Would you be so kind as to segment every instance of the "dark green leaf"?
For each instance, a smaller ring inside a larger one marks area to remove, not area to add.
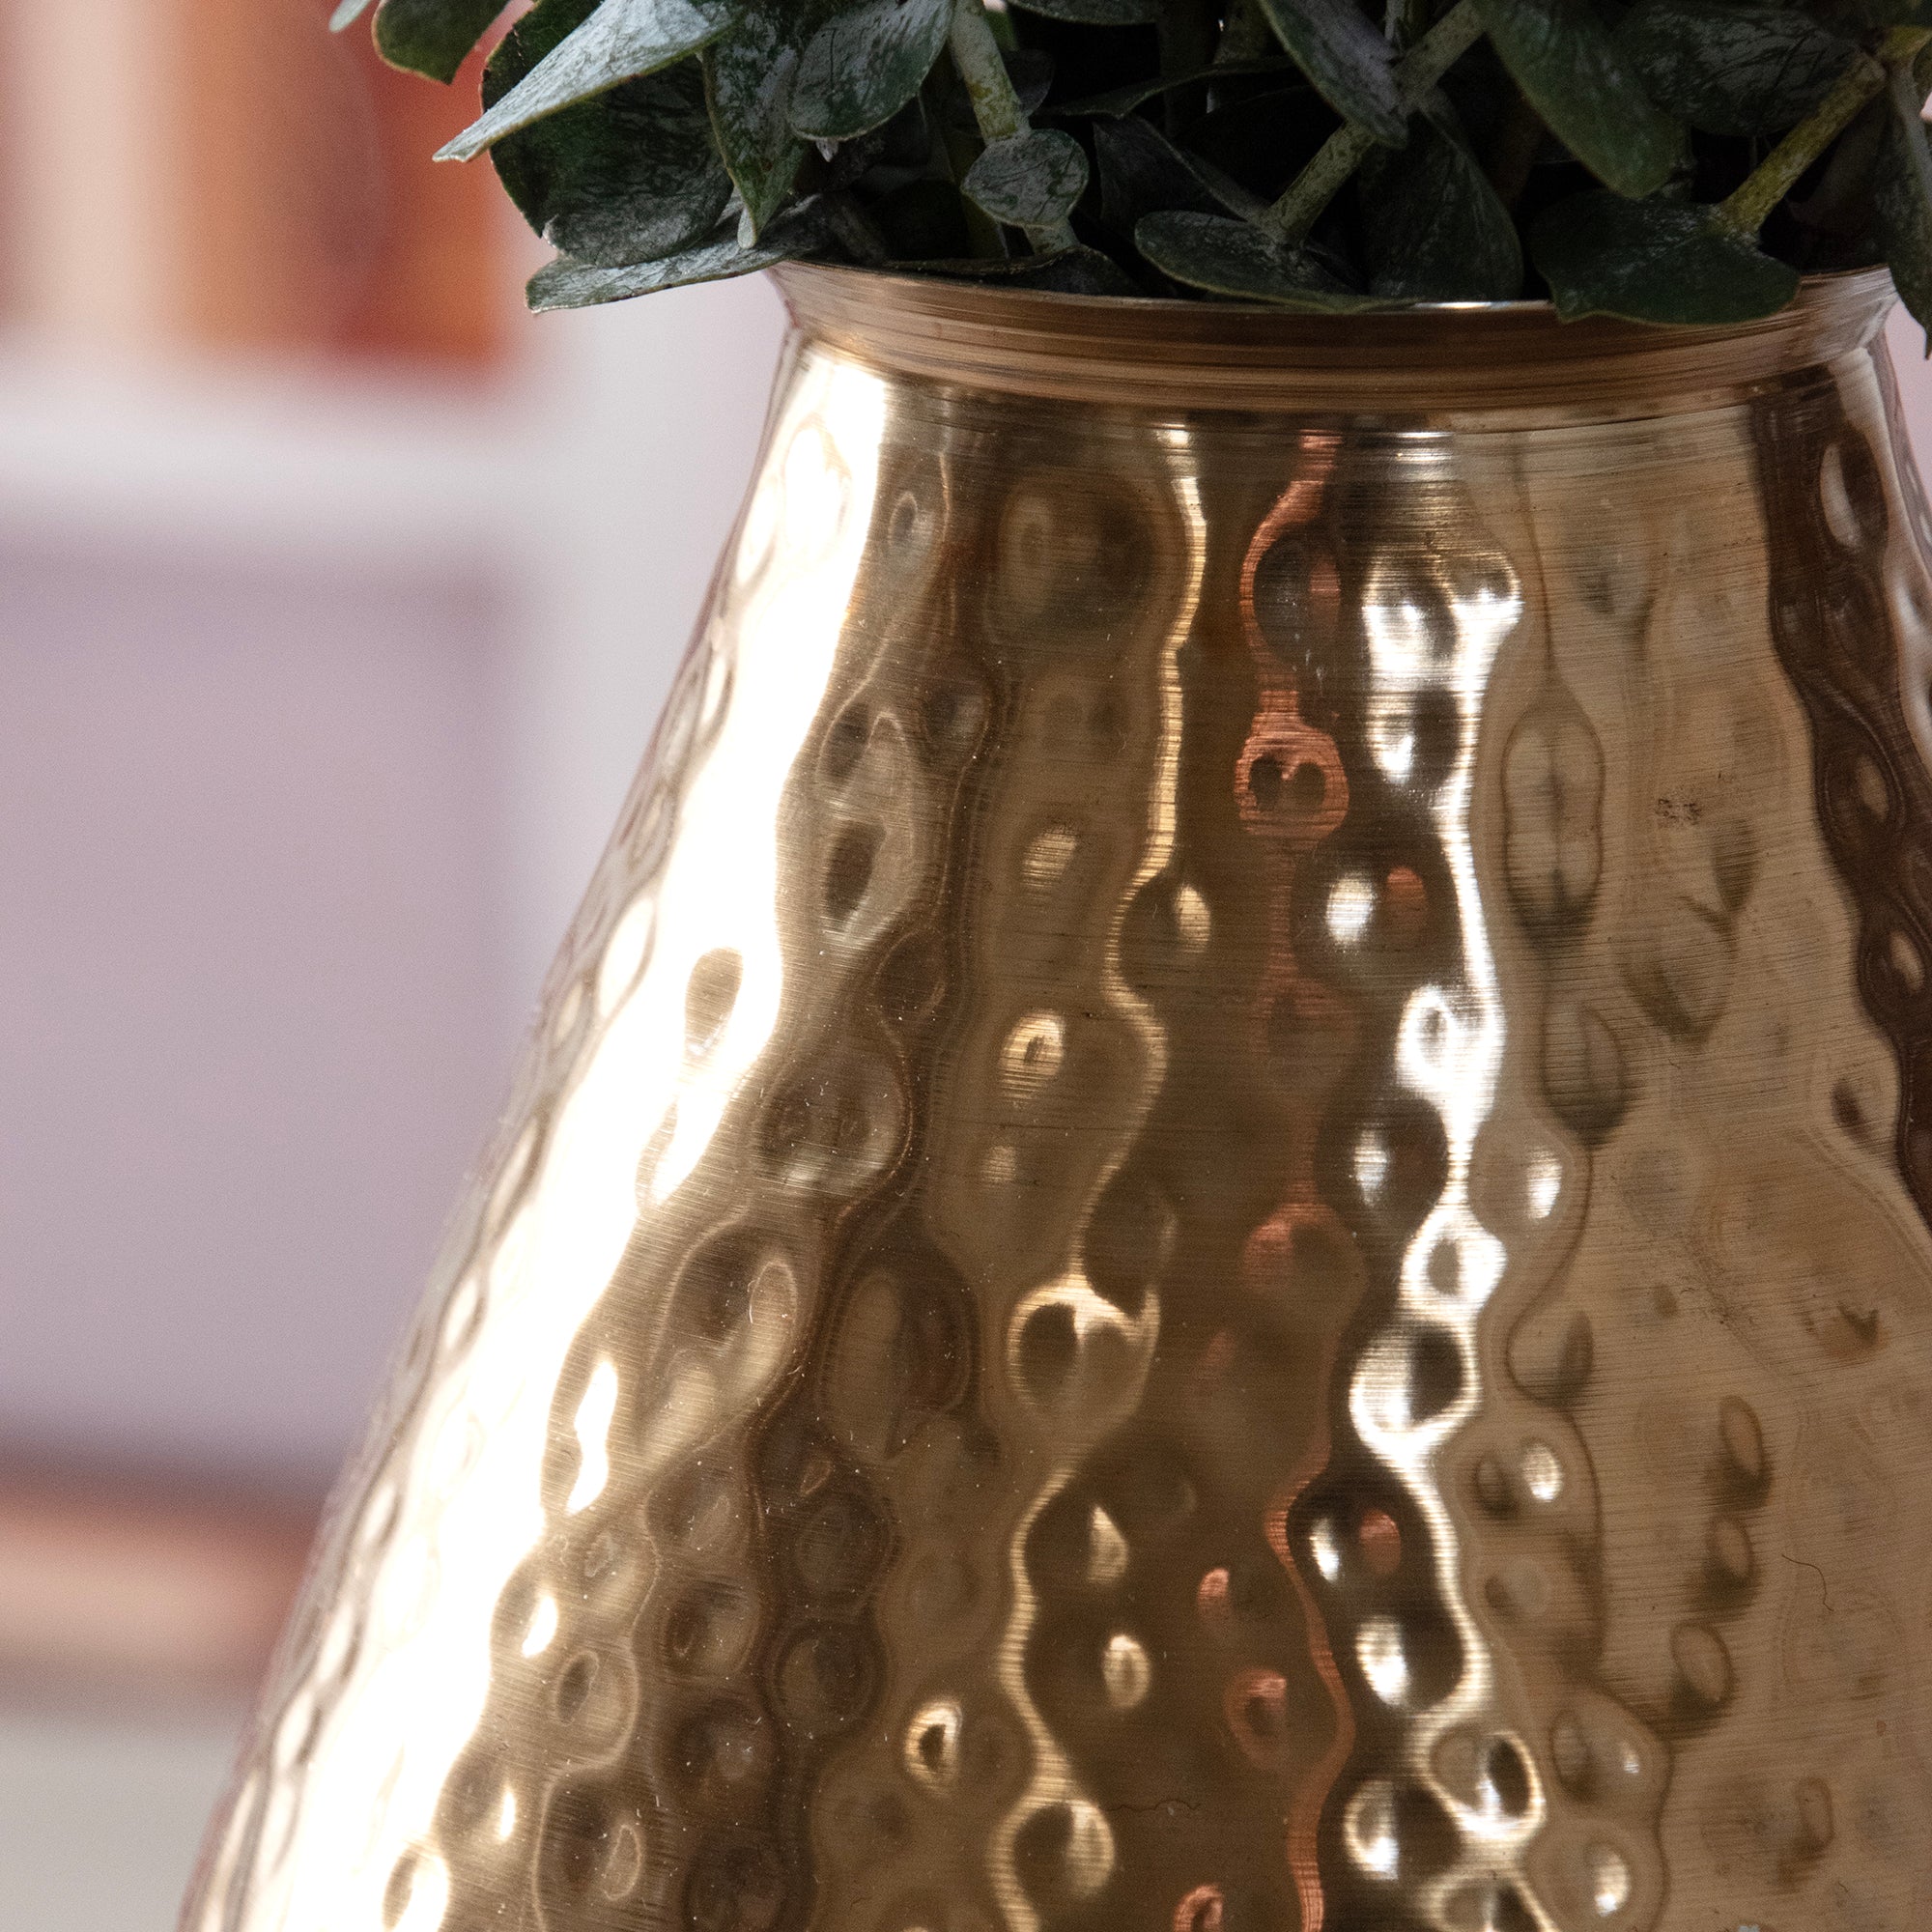
[[[654,260],[691,246],[711,232],[730,196],[731,181],[711,141],[702,80],[695,61],[579,102],[497,143],[492,156],[509,193],[534,228],[561,251],[585,264],[615,267]],[[562,14],[582,10],[586,0],[544,0],[493,55],[485,82],[501,85]],[[525,29],[532,30],[530,43],[518,43]]]
[[[761,230],[777,213],[790,192],[805,150],[788,120],[789,92],[798,58],[781,6],[771,0],[749,0],[727,32],[704,50],[701,59],[712,127],[717,145],[743,200],[754,230]]]
[[[1287,247],[1248,222],[1184,211],[1151,213],[1137,224],[1134,241],[1143,257],[1174,280],[1220,295],[1246,298],[1301,308],[1347,309],[1373,306],[1369,299],[1354,294],[1303,250]]]
[[[1387,42],[1377,32],[1354,0],[1260,0],[1275,34],[1320,93],[1338,113],[1387,145],[1400,146],[1406,139],[1406,121],[1393,74],[1393,52]]]
[[[742,247],[729,228],[719,231],[700,244],[660,260],[620,268],[594,267],[563,257],[548,265],[531,278],[526,291],[530,309],[541,312],[583,307],[622,300],[669,288],[744,275],[822,246],[826,233],[814,208],[802,208],[782,216],[753,247]]]
[[[1156,24],[1159,18],[1159,0],[1013,0],[1026,11],[1069,23],[1098,26],[1128,26]]]
[[[1427,114],[1418,116],[1410,143],[1404,151],[1372,154],[1358,180],[1364,245],[1373,295],[1390,298],[1431,300],[1508,300],[1521,294],[1523,260],[1515,222],[1484,172],[1453,128]]]
[[[1080,243],[1043,254],[1002,260],[973,258],[896,263],[895,271],[1038,290],[1056,294],[1139,297],[1146,294],[1107,254]]]
[[[1297,63],[1280,56],[1262,59],[1207,66],[1181,74],[1151,78],[1061,104],[1050,110],[1055,117],[1129,117],[1140,106],[1165,93],[1210,80],[1224,80],[1299,71]]]
[[[1618,46],[1590,0],[1473,0],[1486,31],[1515,80],[1550,128],[1577,158],[1610,187],[1627,196],[1645,196],[1663,185],[1687,151],[1683,128],[1651,100],[1631,60]]]
[[[1186,129],[1188,156],[1199,172],[1206,163],[1236,182],[1264,203],[1271,203],[1316,155],[1327,136],[1327,114],[1305,81],[1289,88],[1271,91],[1215,108]]]
[[[624,82],[668,68],[717,39],[732,18],[728,0],[604,0],[571,33],[555,43],[516,86],[497,99],[483,116],[439,153],[439,158],[468,159],[508,134]],[[546,0],[519,24],[518,32],[550,8],[552,0]]]
[[[1187,181],[1206,188],[1213,200],[1199,211],[1205,214],[1238,214],[1246,223],[1264,217],[1274,195],[1260,195],[1223,168],[1211,155],[1205,155],[1191,138],[1185,150],[1166,138],[1151,122],[1138,122],[1166,152],[1170,161],[1185,171]],[[1120,132],[1142,147],[1142,153],[1152,153],[1142,135],[1128,132],[1128,117],[1117,122],[1094,122],[1094,145],[1099,149],[1101,128]],[[1199,205],[1191,188],[1186,186],[1170,201],[1151,201],[1142,213],[1154,215],[1161,208],[1185,209]],[[1211,114],[1195,128],[1196,133],[1222,116]]]
[[[1695,128],[1716,134],[1741,137],[1780,130],[1794,125],[1820,101],[1858,51],[1855,43],[1795,7],[1756,4],[1752,0],[1641,0],[1618,27],[1616,39],[1656,101]]]
[[[1065,219],[1086,186],[1089,173],[1086,156],[1076,140],[1061,130],[1033,128],[988,144],[975,160],[961,184],[964,194],[994,220],[1025,229],[1043,228]]]
[[[493,51],[484,69],[480,99],[487,113],[514,91],[559,45],[570,39],[596,11],[600,0],[536,0]]]
[[[1041,107],[1052,85],[1056,65],[1052,55],[1041,47],[1000,48],[1002,62],[1024,113],[1030,116]],[[942,83],[925,90],[925,97],[948,127],[978,136],[979,128],[971,97],[949,63],[940,67],[934,78]]]
[[[879,161],[883,167],[922,172],[934,165],[936,134],[923,89],[890,121],[874,134],[883,141]],[[835,152],[841,153],[857,143],[848,143]]]
[[[447,83],[452,77],[501,11],[506,0],[383,0],[376,17],[374,35],[377,49],[387,64]],[[345,26],[363,11],[359,0],[346,0],[330,25]]]
[[[1890,267],[1901,300],[1919,325],[1932,332],[1932,152],[1928,152],[1925,126],[1910,108],[1909,95],[1903,103],[1894,99],[1878,156],[1874,178],[1876,237]]]
[[[1807,194],[1785,203],[1788,213],[1808,235],[1806,261],[1822,269],[1857,266],[1873,261],[1875,174],[1889,126],[1889,103],[1883,97],[1868,101],[1831,149]]]
[[[865,134],[831,146],[829,155],[821,154],[818,169],[813,171],[813,185],[821,190],[851,187],[874,167],[905,167],[915,144],[920,161],[930,156],[933,135],[925,116],[923,95],[916,96],[889,123]]]
[[[1634,202],[1598,189],[1558,204],[1538,220],[1531,232],[1531,252],[1564,320],[1599,313],[1645,323],[1683,325],[1732,325],[1775,313],[1788,302],[1799,285],[1796,270],[1762,253],[1750,240],[1717,222],[1712,209],[1695,204],[1660,201]]]
[[[1141,217],[1157,212],[1185,210],[1208,215],[1227,213],[1185,156],[1150,122],[1137,116],[1096,121],[1093,131],[1101,193],[1101,220],[1107,228],[1130,238]]]
[[[1042,106],[1053,84],[1056,64],[1050,52],[1042,47],[1002,48],[1002,58],[1023,112],[1031,116]]]
[[[902,183],[870,205],[867,213],[895,262],[966,256],[973,243],[959,191],[951,181],[926,177]]]
[[[1014,265],[1018,272],[1012,278],[1021,285],[1058,294],[1104,297],[1140,297],[1146,293],[1108,256],[1099,250],[1077,244]]]
[[[821,26],[806,45],[793,85],[790,113],[794,128],[810,138],[847,140],[885,124],[917,94],[947,41],[952,11],[952,0],[867,0]]]

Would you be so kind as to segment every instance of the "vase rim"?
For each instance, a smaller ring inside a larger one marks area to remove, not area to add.
[[[790,262],[772,270],[796,328],[804,337],[893,373],[953,385],[1131,407],[1402,414],[1541,412],[1613,416],[1656,412],[1662,401],[1747,390],[1863,348],[1875,337],[1896,296],[1884,267],[1805,277],[1786,308],[1757,321],[1718,327],[1656,326],[1597,317],[1562,322],[1549,302],[1434,303],[1343,314],[1308,313],[1259,303],[1072,295],[839,265]]]

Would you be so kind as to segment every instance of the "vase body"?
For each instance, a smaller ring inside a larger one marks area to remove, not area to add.
[[[793,270],[794,329],[757,480],[645,769],[554,976],[509,1114],[328,1528],[184,1920],[189,1932],[781,1932],[1732,1931],[1903,1932],[1932,1923],[1932,608],[1921,508],[1876,335],[1889,288],[1868,277],[1813,285],[1784,317],[1723,335],[1558,326],[1538,309],[1329,322],[1178,304],[1100,303]]]

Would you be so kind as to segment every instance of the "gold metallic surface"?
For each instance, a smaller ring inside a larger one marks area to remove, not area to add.
[[[1918,1932],[1932,1915],[1932,606],[1923,508],[1874,335],[1889,291],[1870,277],[1810,287],[1795,312],[1735,337],[1563,329],[1538,311],[1327,323],[1174,303],[1162,311],[792,270],[794,336],[757,483],[647,766],[554,975],[514,1104],[324,1545],[184,1922],[188,1932]]]

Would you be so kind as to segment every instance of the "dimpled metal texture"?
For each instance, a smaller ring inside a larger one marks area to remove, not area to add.
[[[1890,291],[1871,276],[1816,284],[1775,322],[1718,335],[1556,323],[1539,308],[1332,321],[789,270],[795,327],[757,479],[644,771],[552,980],[511,1107],[324,1541],[183,1922],[204,1932],[1915,1932],[1932,1918],[1932,606],[1922,509],[1875,334]]]

